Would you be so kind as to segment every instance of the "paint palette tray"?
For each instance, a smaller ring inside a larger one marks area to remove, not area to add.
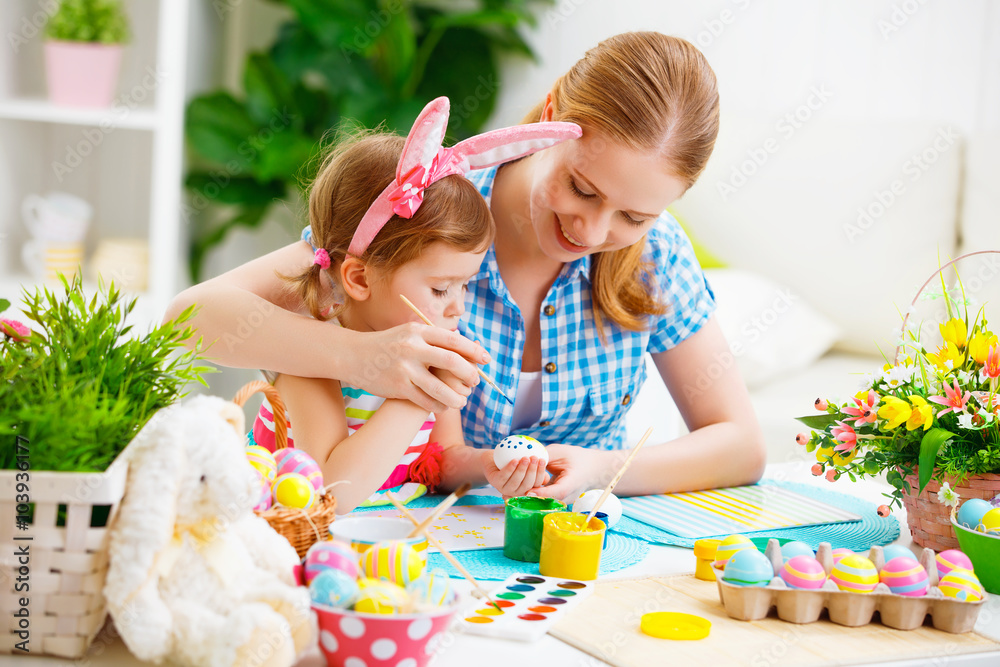
[[[576,606],[593,591],[594,582],[584,582],[560,578],[521,573],[512,575],[489,594],[499,605],[499,611],[484,600],[477,600],[475,606],[467,608],[458,623],[464,632],[502,638],[533,642],[544,636],[556,621]]]

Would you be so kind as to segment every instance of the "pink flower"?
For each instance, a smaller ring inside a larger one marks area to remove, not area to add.
[[[844,407],[842,411],[847,414],[852,416],[854,420],[854,425],[858,426],[860,422],[867,423],[873,423],[877,417],[877,411],[875,407],[880,400],[873,390],[869,390],[868,394],[865,400],[863,401],[857,397],[851,397],[857,407]]]
[[[834,447],[835,451],[848,452],[852,451],[857,446],[857,434],[853,427],[841,421],[837,421],[835,426],[831,427],[831,435],[840,443]]]
[[[19,341],[24,341],[31,337],[31,332],[29,328],[22,323],[15,320],[0,318],[0,332],[10,338]]]
[[[953,411],[960,414],[965,408],[966,404],[972,395],[967,391],[963,394],[961,389],[959,388],[957,378],[953,382],[953,388],[946,385],[943,386],[945,396],[929,396],[928,400],[935,403],[946,406],[946,408],[938,413],[938,417]]]
[[[984,366],[984,370],[987,376],[991,378],[995,378],[1000,377],[1000,346],[994,344],[989,349],[986,361]]]

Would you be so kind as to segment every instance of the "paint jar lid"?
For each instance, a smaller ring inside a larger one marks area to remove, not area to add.
[[[693,549],[695,557],[714,561],[716,558],[716,551],[721,541],[720,539],[704,538],[695,541]]]
[[[704,618],[690,614],[675,612],[654,612],[645,614],[641,618],[640,628],[642,632],[653,637],[676,640],[695,640],[707,637],[711,627],[711,622]]]

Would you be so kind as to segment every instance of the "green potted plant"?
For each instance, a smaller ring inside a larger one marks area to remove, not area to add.
[[[130,36],[127,17],[119,0],[62,0],[57,10],[46,24],[45,61],[50,100],[55,104],[76,107],[108,107],[112,103],[116,90],[124,44]]]
[[[139,335],[127,321],[137,301],[126,301],[112,284],[87,299],[79,276],[70,281],[62,277],[62,295],[41,287],[24,295],[22,312],[33,327],[14,319],[0,318],[0,514],[16,525],[14,538],[0,538],[0,547],[10,554],[29,545],[32,581],[49,581],[44,587],[31,586],[3,605],[2,613],[17,615],[19,608],[31,606],[31,632],[18,640],[27,650],[73,658],[82,656],[103,622],[103,587],[107,566],[107,529],[124,494],[127,471],[126,447],[158,410],[180,399],[191,381],[203,382],[201,374],[210,369],[199,365],[200,345],[186,349],[195,331],[184,324],[193,315],[190,310]],[[70,606],[43,598],[66,593],[93,598]],[[16,560],[0,561],[0,580],[14,581]],[[0,653],[19,649],[0,641]],[[0,299],[0,313],[11,305]]]

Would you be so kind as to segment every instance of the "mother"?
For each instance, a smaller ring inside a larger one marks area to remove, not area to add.
[[[497,227],[496,241],[469,286],[467,335],[480,341],[494,358],[487,371],[516,403],[512,407],[478,379],[473,363],[489,359],[468,337],[414,323],[383,332],[361,333],[312,320],[303,304],[285,287],[278,274],[292,275],[313,259],[308,243],[297,242],[182,292],[170,306],[168,318],[194,302],[202,306],[193,323],[207,340],[219,339],[211,352],[220,364],[268,369],[299,376],[338,378],[382,396],[409,399],[431,410],[463,406],[464,437],[471,448],[450,449],[445,478],[473,479],[557,499],[607,483],[623,456],[625,415],[646,377],[644,355],[649,352],[691,432],[664,446],[643,448],[617,487],[618,494],[633,495],[752,483],[762,475],[764,443],[744,385],[728,353],[727,345],[714,316],[714,298],[679,223],[663,210],[695,182],[711,154],[718,130],[719,106],[715,76],[703,55],[687,41],[653,32],[635,32],[610,37],[591,50],[563,76],[524,121],[571,121],[583,127],[582,137],[517,161],[469,175],[490,203]],[[511,432],[528,434],[549,445],[551,483],[535,488],[542,471],[526,462],[500,472],[473,448],[488,448]],[[259,327],[237,338],[238,322],[254,310],[269,314]],[[450,372],[463,381],[469,392],[455,392],[428,370],[428,366]]]

